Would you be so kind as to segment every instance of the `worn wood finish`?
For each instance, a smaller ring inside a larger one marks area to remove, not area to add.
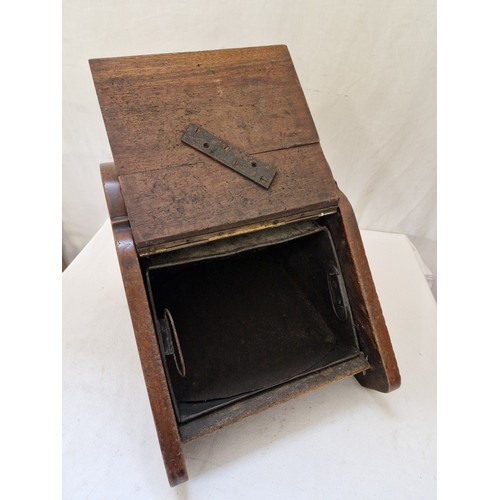
[[[251,154],[318,142],[318,136],[286,46],[270,46],[250,48],[90,60],[90,64],[114,159],[119,176],[130,173],[198,163],[200,156],[198,152],[181,143],[182,134],[190,123],[197,123]]]
[[[362,372],[371,368],[365,357],[361,355],[340,364],[332,366],[285,384],[258,394],[216,411],[180,426],[180,433],[183,441],[189,441],[260,412],[274,405],[285,402],[293,398],[319,388],[325,385]]]
[[[147,388],[170,485],[175,485],[188,479],[180,443],[205,434],[327,383],[352,375],[364,386],[384,392],[396,389],[400,383],[400,375],[352,208],[346,198],[338,189],[322,152],[314,125],[286,46],[241,49],[92,60],[91,67],[116,166],[104,165],[101,169],[121,269]],[[327,226],[334,241],[349,298],[362,352],[354,357],[343,356],[343,362],[264,391],[181,424],[176,421],[139,260],[154,253],[257,230],[312,217]],[[196,122],[229,142],[275,167],[278,173],[268,191],[181,142],[182,133],[191,122]]]
[[[136,245],[140,253],[149,247],[184,240],[215,231],[229,229],[271,219],[281,220],[295,214],[315,210],[319,212],[336,206],[336,189],[332,175],[318,143],[318,136],[290,56],[285,45],[241,49],[91,60],[90,64]],[[267,191],[180,141],[188,125],[193,122],[197,123],[218,136],[275,167],[278,173]]]
[[[382,392],[389,392],[398,388],[401,382],[400,374],[387,328],[371,274],[358,227],[352,207],[344,194],[339,191],[340,197],[338,216],[329,216],[327,225],[335,243],[340,264],[344,274],[345,283],[349,296],[354,319],[358,330],[361,349],[367,355],[371,368],[364,373],[356,376],[359,383],[364,386]]]
[[[143,172],[122,176],[120,180],[136,242],[139,252],[153,245],[183,240],[210,233],[272,220],[281,220],[289,216],[315,210],[317,214],[336,206],[338,197],[331,172],[318,144],[255,155],[260,159],[277,166],[278,172],[269,190],[264,189],[202,154],[195,163],[178,167],[172,166],[168,169]]]
[[[161,450],[169,481],[172,486],[182,483],[188,479],[187,470],[182,452],[181,443],[156,337],[139,262],[121,193],[116,171],[113,164],[103,164],[100,168],[116,245],[117,253],[139,354]]]

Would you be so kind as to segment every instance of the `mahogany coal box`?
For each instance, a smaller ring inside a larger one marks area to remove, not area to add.
[[[114,160],[100,167],[122,275],[143,371],[168,478],[172,486],[188,480],[181,444],[231,423],[330,382],[353,376],[365,387],[388,393],[400,385],[400,376],[352,208],[338,188],[322,152],[317,133],[286,45],[263,47],[90,60],[91,69]]]

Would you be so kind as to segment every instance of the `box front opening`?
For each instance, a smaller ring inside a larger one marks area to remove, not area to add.
[[[186,422],[214,409],[357,355],[359,350],[349,305],[333,244],[327,229],[310,222],[305,234],[286,237],[287,229],[269,230],[265,243],[250,234],[239,238],[238,250],[211,252],[209,246],[193,260],[189,261],[189,250],[185,259],[170,260],[164,256],[150,262],[147,272],[149,293],[157,326],[162,318],[168,322],[167,331],[171,339],[164,339],[165,331],[158,333],[178,420]],[[221,248],[224,244],[219,243],[212,248]],[[277,242],[273,241],[274,230]]]

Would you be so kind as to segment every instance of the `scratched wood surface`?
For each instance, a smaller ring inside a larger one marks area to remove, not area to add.
[[[319,144],[281,150],[255,155],[278,167],[278,172],[270,188],[266,190],[204,155],[191,165],[173,166],[167,169],[124,175],[120,180],[124,196],[127,201],[127,209],[138,248],[147,247],[163,241],[175,241],[181,236],[188,238],[201,233],[212,232],[283,217],[292,214],[333,205],[337,202],[336,191],[329,168],[325,161]],[[188,169],[189,175],[183,174]]]
[[[359,340],[361,349],[370,362],[371,369],[356,375],[358,382],[364,386],[382,392],[390,392],[400,387],[401,377],[389,334],[368,263],[358,225],[352,208],[348,200],[343,193],[339,191],[339,214],[327,218],[326,225],[329,229],[335,244],[340,264],[342,269],[355,323],[358,329]]]
[[[337,197],[333,177],[319,145],[317,133],[286,45],[229,50],[98,59],[89,61],[136,244],[139,249],[220,229],[283,217],[311,210],[335,206]],[[192,121],[198,123],[208,130],[250,153],[272,163],[278,172],[269,190],[265,190],[181,142],[182,133]]]
[[[162,364],[157,340],[136,249],[133,240],[114,164],[103,164],[101,168],[101,174],[116,245],[117,254],[126,294],[140,359],[163,458],[169,482],[173,487],[189,479],[182,450],[181,441]]]

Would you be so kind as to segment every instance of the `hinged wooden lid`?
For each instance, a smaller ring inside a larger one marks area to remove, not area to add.
[[[145,254],[176,246],[299,219],[336,209],[338,195],[334,180],[322,152],[316,130],[286,45],[240,49],[100,59],[91,60],[90,65],[135,242],[139,253]],[[272,165],[278,171],[269,189],[265,189],[182,142],[181,137],[190,123],[196,123],[259,159]]]

